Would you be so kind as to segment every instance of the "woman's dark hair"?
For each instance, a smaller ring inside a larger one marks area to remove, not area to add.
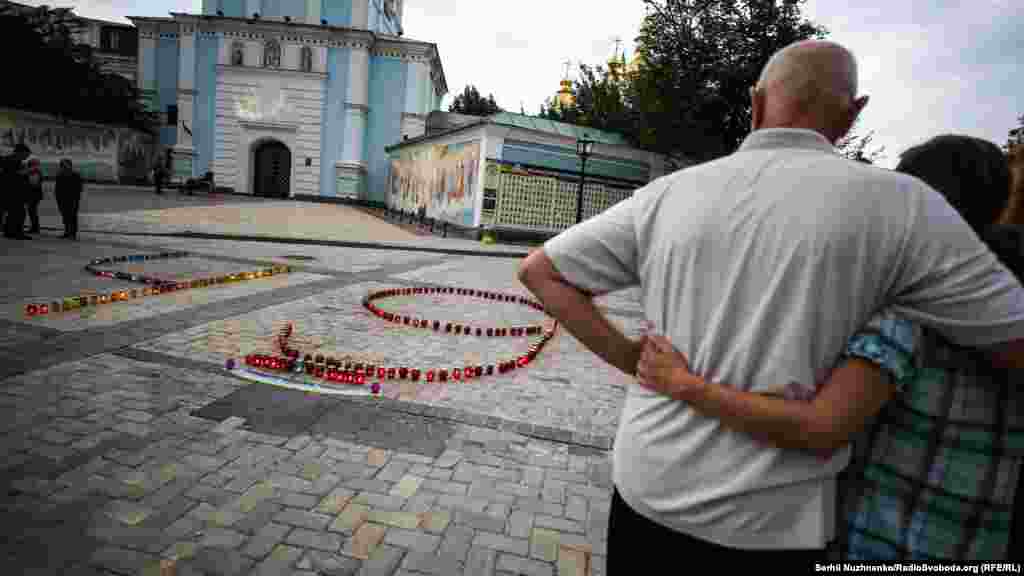
[[[1007,158],[996,144],[973,137],[954,135],[943,135],[935,137],[920,145],[911,148],[902,154],[895,170],[910,174],[922,180],[941,193],[979,235],[983,235],[995,222],[1007,204],[1009,193],[1010,174]]]
[[[909,149],[902,154],[896,170],[919,178],[943,195],[987,245],[1019,279],[1024,271],[1024,244],[1019,231],[992,228],[1009,200],[1010,171],[1007,157],[996,144],[982,139],[957,135],[940,135]]]

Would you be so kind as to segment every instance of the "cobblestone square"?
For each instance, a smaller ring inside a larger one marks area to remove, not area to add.
[[[427,284],[471,288],[528,296],[514,277],[518,258],[178,238],[93,236],[76,244],[46,244],[46,239],[0,259],[7,270],[50,262],[51,269],[8,285],[0,325],[2,441],[6,564],[25,574],[177,574],[483,574],[603,574],[607,515],[611,485],[608,452],[628,379],[603,364],[561,329],[531,365],[510,373],[460,381],[386,381],[378,398],[329,397],[237,379],[224,369],[226,359],[272,350],[275,333],[289,321],[294,325],[294,346],[309,352],[397,365],[445,367],[488,364],[523,353],[530,339],[459,335],[383,322],[360,305],[367,291]],[[23,303],[68,290],[118,288],[118,281],[88,276],[81,268],[92,257],[186,249],[198,257],[124,269],[173,278],[247,270],[262,262],[294,265],[292,274],[108,305],[90,314],[73,313],[28,319],[18,312]],[[455,323],[498,327],[544,322],[543,313],[520,305],[448,294],[386,298],[375,303],[387,311]],[[629,292],[602,297],[601,306],[631,335],[639,330],[637,294]],[[103,217],[124,226],[136,216]],[[33,264],[32,253],[54,255]]]

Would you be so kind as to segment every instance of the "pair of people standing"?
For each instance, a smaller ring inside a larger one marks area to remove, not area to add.
[[[1020,405],[1007,403],[1006,369],[1024,369],[1024,285],[944,196],[919,177],[853,163],[836,155],[834,145],[850,128],[869,99],[857,95],[857,65],[849,51],[835,43],[805,40],[774,54],[752,91],[752,132],[735,154],[658,179],[615,206],[553,238],[523,261],[518,277],[570,334],[607,362],[639,380],[628,389],[613,452],[613,491],[608,532],[608,574],[635,572],[638,547],[654,565],[689,561],[735,562],[741,556],[804,567],[827,560],[826,547],[837,535],[837,478],[850,462],[849,439],[904,385],[907,405],[922,420],[939,413],[940,424],[904,423],[887,454],[865,449],[877,498],[860,514],[854,502],[848,548],[852,555],[885,558],[984,557],[1018,549],[1005,526],[1011,444],[1001,439]],[[991,375],[990,393],[1007,411],[978,403],[966,418],[949,407],[971,403],[966,380],[929,362],[954,349],[970,351]],[[630,340],[593,305],[593,296],[639,285],[651,334]],[[879,469],[908,452],[917,455],[912,476],[901,472],[879,481]],[[947,447],[958,440],[985,448],[953,465]],[[976,428],[959,435],[945,423],[992,420],[980,441]],[[978,490],[957,475],[978,461],[985,469]],[[914,501],[901,502],[891,486],[909,482]],[[927,417],[919,409],[929,382],[933,392]],[[857,538],[866,533],[894,541],[866,545]],[[927,370],[914,370],[914,341]],[[994,499],[1001,510],[997,522],[987,520]],[[956,535],[948,525],[963,518],[964,530]],[[947,504],[962,497],[971,504],[955,507]],[[916,328],[926,328],[929,335],[918,341]],[[885,523],[859,519],[884,516]]]
[[[38,209],[43,197],[42,183],[43,177],[39,160],[34,158],[25,165],[25,160],[31,155],[31,150],[26,146],[19,144],[11,155],[4,158],[1,169],[4,191],[4,236],[11,239],[32,239],[24,230],[26,213],[30,221],[30,233],[37,234],[41,232]],[[56,179],[56,199],[63,218],[65,230],[64,238],[75,238],[77,234],[77,219],[83,185],[81,177],[73,171],[71,160],[65,159],[60,162],[61,170]]]

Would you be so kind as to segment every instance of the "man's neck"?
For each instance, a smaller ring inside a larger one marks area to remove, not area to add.
[[[783,128],[809,130],[817,133],[821,135],[832,144],[834,145],[836,140],[831,137],[826,129],[822,127],[822,123],[816,119],[804,117],[798,118],[782,118],[764,122],[758,129]]]

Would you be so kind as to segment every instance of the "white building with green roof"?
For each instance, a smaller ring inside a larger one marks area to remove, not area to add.
[[[587,160],[584,175],[583,218],[589,218],[631,195],[633,191],[665,173],[662,156],[631,147],[621,135],[540,118],[505,112],[488,117],[476,117],[436,112],[427,119],[427,133],[413,138],[405,134],[403,142],[387,147],[390,165],[386,203],[391,209],[415,213],[460,227],[546,235],[557,233],[576,222],[576,200],[580,185],[582,161],[576,152],[576,141],[585,136],[595,142],[593,153]]]

